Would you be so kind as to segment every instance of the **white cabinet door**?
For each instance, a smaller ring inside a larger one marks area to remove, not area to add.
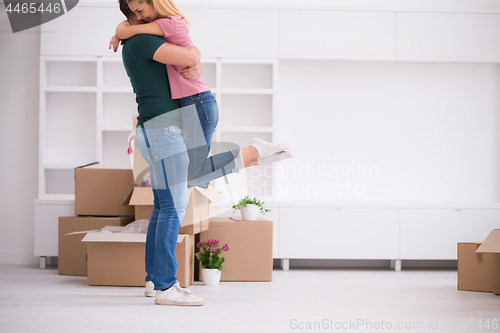
[[[499,41],[500,23],[500,15],[492,14],[468,14],[446,13],[398,13],[397,60],[410,61],[453,61],[476,62],[500,62],[500,45]]]
[[[280,59],[344,59],[367,60],[395,60],[396,42],[396,12],[364,12],[328,11],[280,10]]]
[[[493,210],[466,209],[462,210],[448,209],[401,209],[401,259],[418,259],[425,260],[429,259],[452,260],[457,259],[457,242],[481,241],[484,240],[491,230],[500,227],[500,210],[492,209]]]
[[[181,9],[191,22],[190,32],[192,41],[200,50],[203,57],[257,58],[278,58],[278,10],[238,9]]]
[[[346,209],[324,208],[303,208],[280,207],[280,258],[311,259],[397,259],[399,255],[399,209]]]
[[[108,49],[109,41],[114,34],[116,27],[125,17],[118,8],[118,1],[116,7],[87,7],[77,6],[70,11],[54,20],[46,23],[41,26],[41,55],[76,56],[89,56],[102,55],[111,56],[116,54],[113,51]],[[119,52],[115,55],[119,56],[121,51],[121,46]]]
[[[66,204],[35,204],[34,242],[34,256],[58,256],[58,218],[61,216],[74,216],[74,203]]]

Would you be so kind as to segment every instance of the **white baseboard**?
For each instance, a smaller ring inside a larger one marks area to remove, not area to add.
[[[34,256],[33,252],[0,252],[0,264],[38,264],[39,262],[39,257]]]

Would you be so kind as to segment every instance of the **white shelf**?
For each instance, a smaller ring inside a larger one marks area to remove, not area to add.
[[[98,89],[104,93],[133,93],[133,91],[132,87],[104,87],[100,89]]]
[[[61,86],[48,86],[45,88],[45,92],[67,92],[88,93],[94,93],[98,91],[97,87],[85,86],[65,86],[67,87]]]
[[[74,194],[45,194],[37,199],[36,201],[35,199],[35,204],[74,204],[75,196]]]
[[[79,165],[69,164],[44,164],[43,167],[45,169],[73,169]]]
[[[274,94],[274,90],[272,89],[258,89],[238,88],[232,88],[234,89],[228,88],[222,88],[220,93],[227,94],[243,94],[264,95],[270,95]]]
[[[130,132],[133,130],[132,125],[132,124],[129,126],[102,126],[101,129],[102,131],[117,132]]]
[[[272,133],[273,131],[273,127],[243,127],[233,126],[230,126],[226,127],[220,127],[217,129],[223,132],[234,132],[249,133],[249,132],[253,133],[257,132],[268,133]]]

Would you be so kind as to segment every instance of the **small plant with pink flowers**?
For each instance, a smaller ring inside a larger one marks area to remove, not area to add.
[[[203,269],[217,269],[223,272],[223,268],[222,264],[225,260],[225,258],[220,256],[223,250],[228,252],[229,248],[227,244],[219,248],[219,240],[215,239],[211,239],[205,242],[201,242],[197,243],[197,247],[201,250],[195,254],[196,256],[201,263]]]

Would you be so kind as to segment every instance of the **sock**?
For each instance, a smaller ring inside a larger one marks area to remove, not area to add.
[[[276,153],[272,155],[266,156],[261,158],[257,158],[259,165],[275,163],[286,159],[291,158],[293,157],[291,153],[287,151],[282,151]]]
[[[263,157],[267,156],[272,155],[278,152],[288,150],[289,148],[287,145],[283,144],[276,144],[265,141],[259,138],[255,137],[252,141],[251,145],[256,148],[259,153],[259,157]]]

